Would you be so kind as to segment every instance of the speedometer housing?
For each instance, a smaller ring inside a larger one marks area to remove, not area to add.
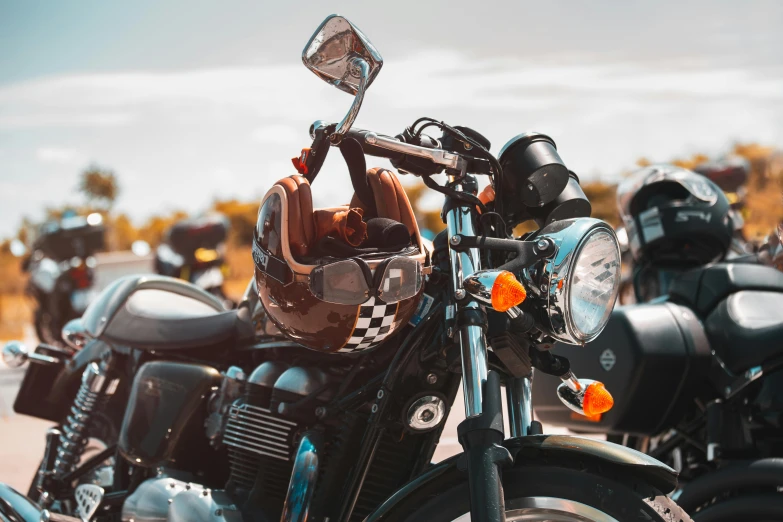
[[[584,344],[596,338],[605,327],[619,291],[620,273],[620,256],[619,243],[613,229],[605,222],[592,218],[579,218],[554,222],[540,230],[536,235],[537,239],[547,239],[555,245],[554,254],[525,269],[521,275],[531,295],[535,296],[530,305],[543,312],[538,315],[540,326],[549,334],[560,341],[571,344]]]

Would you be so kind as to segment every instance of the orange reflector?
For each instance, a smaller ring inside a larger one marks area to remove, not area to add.
[[[496,278],[491,291],[491,301],[493,309],[499,312],[506,312],[511,308],[520,304],[526,299],[526,292],[524,287],[511,272],[506,271],[502,271]]]
[[[602,382],[594,382],[589,385],[585,391],[583,406],[584,413],[588,417],[593,417],[609,411],[613,406],[614,402],[613,398]]]

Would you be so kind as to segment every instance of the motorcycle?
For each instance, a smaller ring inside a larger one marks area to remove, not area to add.
[[[26,291],[35,299],[34,326],[39,340],[44,343],[65,347],[60,332],[68,321],[80,317],[98,293],[94,287],[96,260],[92,255],[104,248],[105,233],[101,214],[93,213],[86,217],[73,215],[64,217],[60,220],[46,222],[40,228],[39,235],[32,247],[32,252],[22,263],[22,269],[30,274]]]
[[[223,289],[224,277],[229,270],[224,257],[225,243],[229,227],[228,221],[223,215],[212,214],[202,217],[183,220],[173,225],[166,235],[165,241],[157,247],[155,257],[155,271],[159,274],[182,279],[191,283],[222,299],[227,300]]]
[[[3,353],[12,363],[27,356],[32,360],[14,409],[61,423],[47,433],[47,448],[28,498],[5,487],[0,490],[0,513],[15,520],[233,521],[246,520],[366,520],[509,520],[614,521],[640,518],[651,521],[690,520],[665,494],[676,488],[675,470],[637,451],[603,441],[542,434],[541,424],[531,419],[530,378],[532,367],[559,376],[558,396],[581,413],[605,412],[613,402],[603,384],[574,376],[565,359],[549,351],[555,338],[581,344],[599,333],[617,294],[620,249],[611,226],[583,215],[590,207],[575,178],[569,175],[550,137],[530,133],[513,139],[497,159],[488,152],[489,142],[474,130],[423,118],[396,138],[352,128],[366,90],[381,68],[382,58],[363,34],[346,19],[332,14],[317,29],[302,54],[305,65],[324,80],[354,95],[354,103],[340,124],[314,123],[311,144],[294,163],[310,182],[316,176],[330,147],[340,145],[359,194],[366,155],[389,158],[400,171],[420,176],[429,187],[444,194],[446,230],[434,239],[432,252],[423,252],[414,291],[422,294],[409,325],[371,350],[323,353],[266,334],[260,297],[252,281],[236,310],[225,311],[217,298],[186,282],[159,276],[125,278],[114,283],[89,307],[82,320],[89,342],[73,359],[41,346],[29,355],[13,343]],[[463,453],[433,466],[431,459],[462,382],[466,419],[457,429]],[[107,449],[85,460],[80,454],[93,422],[102,414]],[[508,238],[506,224],[535,218],[542,228],[523,238]],[[478,199],[477,175],[490,175],[497,195],[488,205]],[[501,386],[506,388],[511,438],[505,439]],[[421,125],[442,130],[440,140],[423,135]],[[430,177],[444,171],[449,180],[442,186]],[[67,401],[68,389],[78,388],[74,402]],[[272,260],[258,252],[259,264],[270,265]]]
[[[672,466],[680,475],[680,486],[672,498],[697,521],[762,520],[783,520],[783,503],[778,492],[783,483],[783,423],[783,353],[781,349],[783,338],[783,275],[772,267],[752,263],[723,262],[683,272],[667,280],[666,293],[645,303],[615,308],[603,333],[588,346],[589,350],[563,345],[556,348],[580,372],[599,376],[612,388],[625,390],[610,412],[592,417],[578,417],[546,396],[553,379],[546,375],[537,376],[533,389],[538,419],[580,433],[608,434],[608,439],[641,451]]]

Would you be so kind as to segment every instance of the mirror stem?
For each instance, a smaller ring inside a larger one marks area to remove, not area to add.
[[[363,59],[358,57],[353,60],[352,64],[354,68],[359,70],[360,78],[360,83],[354,100],[348,112],[330,138],[333,145],[338,145],[352,126],[357,116],[362,104],[369,75],[370,69],[368,63]]]

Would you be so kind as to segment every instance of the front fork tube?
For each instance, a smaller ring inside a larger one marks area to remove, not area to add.
[[[463,287],[463,279],[480,270],[480,255],[478,249],[470,249],[460,252],[450,249],[450,259],[454,297],[458,304],[457,323],[461,353],[466,420],[458,426],[458,437],[464,451],[460,467],[467,470],[471,501],[471,519],[475,522],[505,522],[505,512],[500,467],[512,463],[510,453],[502,445],[504,438],[500,377],[496,372],[488,370],[487,360],[486,319],[480,305],[469,297]],[[458,236],[472,237],[477,235],[474,227],[475,209],[468,206],[453,205],[446,213],[446,221],[450,246],[455,246]],[[456,190],[462,190],[462,186],[452,178],[449,185]]]
[[[531,434],[531,427],[533,422],[532,407],[532,372],[531,375],[515,378],[508,378],[506,384],[506,395],[510,428],[510,433],[513,438],[526,436]]]

